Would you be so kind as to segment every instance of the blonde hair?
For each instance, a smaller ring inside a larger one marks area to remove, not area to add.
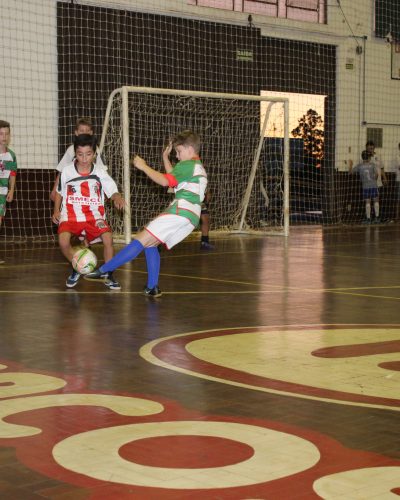
[[[77,119],[75,129],[76,130],[78,129],[80,125],[82,125],[90,127],[93,132],[93,130],[94,128],[92,119],[89,117],[81,117]]]

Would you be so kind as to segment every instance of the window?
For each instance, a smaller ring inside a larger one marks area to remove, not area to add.
[[[381,38],[386,38],[389,32],[395,41],[400,41],[400,6],[398,0],[375,0],[375,36]]]
[[[217,8],[241,12],[245,12],[269,16],[299,20],[317,23],[326,23],[326,0],[188,0],[188,4],[206,7]]]

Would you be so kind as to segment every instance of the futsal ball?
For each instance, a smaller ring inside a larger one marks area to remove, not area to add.
[[[72,261],[72,265],[75,271],[83,275],[87,274],[95,270],[97,263],[97,258],[95,254],[91,250],[87,248],[83,248],[76,251],[73,256]]]

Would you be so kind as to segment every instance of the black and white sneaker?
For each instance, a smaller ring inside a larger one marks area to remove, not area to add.
[[[205,250],[214,250],[215,248],[215,246],[211,244],[210,243],[205,241],[201,241],[200,245],[200,249]]]
[[[156,286],[152,288],[145,287],[143,293],[145,296],[152,297],[157,298],[155,297],[159,297],[163,294],[162,293],[158,286]]]
[[[103,281],[107,278],[108,274],[107,272],[102,272],[99,268],[89,273],[84,276],[84,279],[91,281]]]
[[[112,290],[119,290],[121,289],[121,285],[120,284],[114,277],[111,271],[105,274],[107,275],[106,276],[104,282],[105,286]]]
[[[81,276],[79,273],[74,270],[73,270],[69,277],[67,278],[66,283],[66,287],[71,288],[75,287]]]

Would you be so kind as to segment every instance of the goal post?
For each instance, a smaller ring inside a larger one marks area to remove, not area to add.
[[[211,196],[210,216],[213,230],[243,232],[254,231],[288,235],[289,229],[289,137],[288,98],[276,97],[126,86],[114,90],[109,97],[100,145],[100,149],[106,160],[109,170],[125,197],[126,207],[123,221],[110,206],[108,216],[114,233],[126,242],[131,240],[132,235],[162,210],[172,199],[172,195],[153,183],[131,166],[131,157],[138,153],[154,168],[163,171],[161,152],[170,138],[182,129],[194,129],[202,138],[201,157],[209,177],[209,188]],[[275,128],[271,121],[271,108],[280,104],[283,136],[270,138],[268,133]]]
[[[255,156],[252,166],[246,190],[243,199],[241,211],[241,216],[237,232],[243,232],[244,230],[247,210],[252,191],[254,188],[254,182],[259,164],[263,144],[263,140],[266,134],[272,106],[275,101],[269,101],[262,126],[259,144]],[[289,139],[288,133],[289,119],[288,100],[283,101],[284,111],[284,141],[283,178],[284,182],[283,211],[283,232],[284,236],[288,236],[289,232],[289,218],[290,214],[289,205]],[[265,187],[261,184],[261,189],[265,192],[265,196],[268,197],[268,194],[265,190]]]

